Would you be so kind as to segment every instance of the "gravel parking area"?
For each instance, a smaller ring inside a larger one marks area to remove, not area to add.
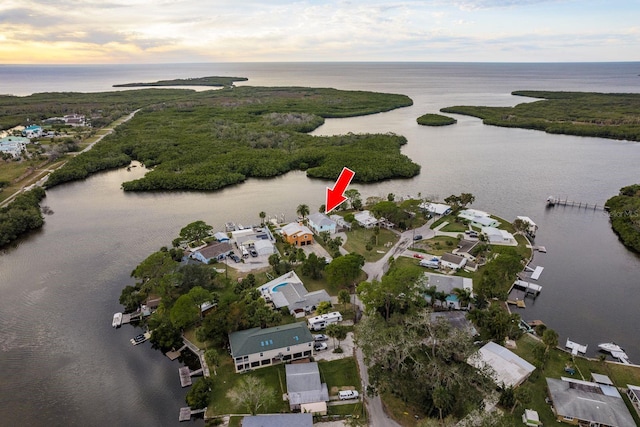
[[[326,341],[329,349],[320,352],[316,352],[314,356],[315,360],[326,360],[328,361],[341,359],[354,356],[354,349],[353,332],[348,332],[346,339],[340,342],[340,346],[344,351],[341,353],[334,353],[334,339],[330,337],[328,341]]]

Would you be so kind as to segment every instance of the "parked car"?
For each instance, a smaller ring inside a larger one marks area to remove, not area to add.
[[[324,334],[317,334],[312,337],[314,337],[314,341],[317,342],[327,341],[328,340],[328,336]]]
[[[339,399],[342,400],[356,399],[360,396],[359,395],[358,391],[354,390],[347,390],[343,391],[339,391]]]
[[[414,252],[413,257],[419,259],[423,259],[424,257],[423,255],[416,253],[415,254]]]
[[[316,342],[314,345],[314,350],[317,351],[321,351],[329,349],[327,343],[323,342]]]
[[[250,255],[253,257],[257,257],[258,255],[257,251],[253,248],[252,247],[249,251]]]
[[[423,236],[419,234],[417,236],[416,234],[413,238],[414,241],[422,240],[423,238]]]
[[[230,254],[229,256],[234,262],[239,263],[241,262],[240,256],[239,258],[236,254]]]

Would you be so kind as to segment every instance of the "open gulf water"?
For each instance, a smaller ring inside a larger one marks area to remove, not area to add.
[[[452,105],[510,106],[533,100],[509,95],[516,89],[640,93],[640,63],[509,64],[491,63],[227,63],[213,64],[106,65],[94,66],[0,66],[0,94],[27,95],[35,92],[68,91],[92,92],[112,90],[111,84],[216,75],[249,77],[242,85],[333,87],[343,89],[403,93],[414,99],[414,106],[369,116],[328,120],[312,134],[320,135],[374,132],[403,134],[409,140],[402,152],[422,166],[420,175],[411,179],[353,186],[366,196],[406,195],[440,198],[469,191],[477,198],[472,207],[489,211],[512,222],[516,215],[530,216],[539,226],[536,244],[546,246],[547,254],[536,254],[532,263],[546,268],[538,282],[544,290],[536,300],[527,299],[527,308],[517,310],[525,320],[540,319],[560,334],[560,344],[568,338],[589,346],[588,354],[595,357],[598,343],[614,341],[625,348],[632,362],[640,363],[640,258],[625,249],[611,230],[608,216],[604,211],[544,205],[548,195],[600,205],[626,185],[640,182],[640,143],[548,134],[536,131],[491,127],[472,117],[457,116],[457,125],[439,128],[417,126],[416,117]],[[177,425],[186,390],[180,388],[177,361],[173,362],[147,344],[132,346],[128,340],[140,332],[128,324],[116,330],[111,327],[112,313],[122,310],[117,300],[123,287],[133,283],[129,273],[151,252],[170,244],[184,225],[201,219],[221,230],[227,220],[245,224],[258,223],[260,211],[293,219],[297,205],[307,203],[314,212],[323,202],[327,182],[308,179],[302,171],[267,180],[252,180],[217,192],[123,193],[119,184],[143,175],[143,167],[110,171],[49,190],[43,203],[53,210],[44,227],[0,254],[0,426],[91,426]]]

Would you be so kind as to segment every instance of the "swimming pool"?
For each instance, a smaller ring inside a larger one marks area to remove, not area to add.
[[[285,282],[274,286],[275,287],[271,288],[271,292],[278,292],[278,289],[282,287],[287,285],[289,283]]]

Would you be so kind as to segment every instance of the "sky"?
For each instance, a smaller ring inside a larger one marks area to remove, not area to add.
[[[415,1],[371,0],[363,1],[315,0],[299,1],[277,0],[262,1],[252,0],[1,0],[0,5],[0,64],[69,64],[148,63],[328,61],[586,62],[640,61],[640,0],[431,0]]]

